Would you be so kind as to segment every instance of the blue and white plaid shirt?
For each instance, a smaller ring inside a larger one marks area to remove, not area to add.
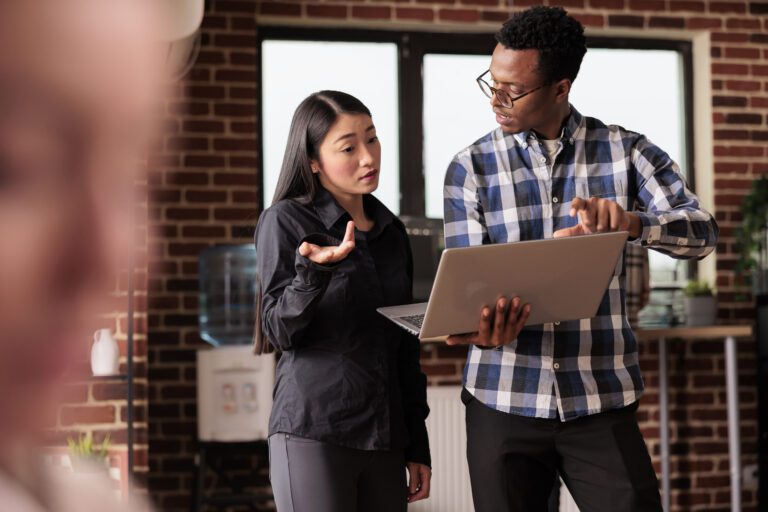
[[[445,237],[447,248],[552,238],[554,231],[575,225],[577,220],[568,215],[573,197],[598,197],[612,200],[641,217],[643,231],[635,242],[677,258],[702,258],[716,246],[718,228],[712,216],[700,208],[697,197],[687,188],[678,167],[667,154],[639,134],[583,116],[571,106],[571,114],[561,134],[553,166],[545,148],[532,131],[506,135],[499,127],[456,155],[447,170],[444,193]],[[624,261],[621,257],[595,318],[525,327],[514,342],[494,350],[470,347],[464,373],[465,388],[484,404],[500,411],[531,417],[571,419],[629,405],[639,399],[644,388],[638,361],[637,343],[627,319]]]

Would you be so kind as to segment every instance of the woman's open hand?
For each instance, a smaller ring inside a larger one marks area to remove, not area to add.
[[[322,265],[328,265],[338,263],[347,257],[355,247],[355,243],[354,234],[355,226],[353,221],[349,221],[346,228],[346,232],[343,241],[339,246],[332,246],[322,247],[312,243],[304,242],[299,246],[299,253],[313,262]]]

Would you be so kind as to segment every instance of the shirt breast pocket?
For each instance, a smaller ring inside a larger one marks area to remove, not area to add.
[[[626,210],[627,208],[626,179],[621,175],[612,174],[605,176],[590,176],[576,180],[576,196],[587,199],[593,197],[609,200],[617,203]]]

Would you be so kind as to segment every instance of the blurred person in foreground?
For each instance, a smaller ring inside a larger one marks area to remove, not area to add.
[[[84,358],[98,316],[131,249],[132,188],[151,134],[162,81],[162,50],[154,41],[159,22],[150,2],[107,0],[21,0],[0,2],[0,415],[0,511],[121,511],[110,486],[44,468],[36,452],[44,429],[55,414],[65,380]],[[132,510],[145,508],[132,501]]]

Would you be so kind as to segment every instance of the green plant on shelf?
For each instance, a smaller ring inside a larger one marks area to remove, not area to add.
[[[713,295],[713,291],[708,282],[701,280],[690,280],[686,285],[683,290],[684,295],[687,297],[694,297],[711,296]]]
[[[102,464],[107,457],[111,442],[109,435],[105,436],[101,443],[95,443],[91,433],[87,433],[80,435],[77,439],[69,438],[67,440],[69,450],[73,463],[84,462],[88,462],[96,464]]]

